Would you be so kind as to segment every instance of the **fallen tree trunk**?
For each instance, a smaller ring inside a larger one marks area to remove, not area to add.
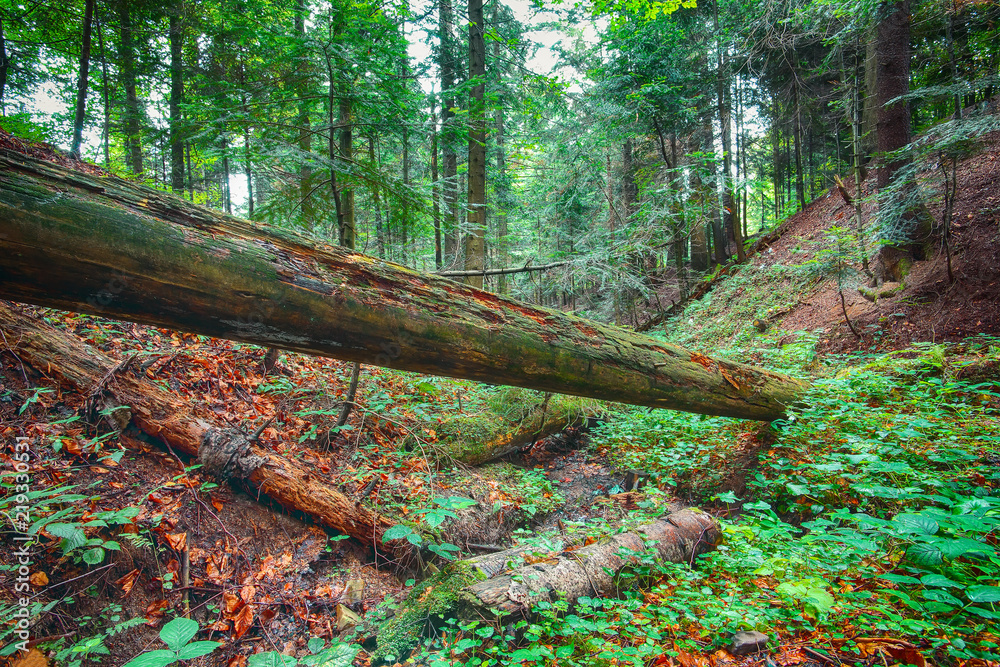
[[[803,391],[804,383],[769,371],[701,355],[641,335],[509,299],[286,232],[260,226],[194,205],[181,198],[114,177],[87,174],[0,148],[0,298],[84,312],[256,344],[387,367],[668,409],[762,420],[776,420]]]
[[[435,275],[447,277],[493,276],[502,275],[510,275],[525,272],[544,271],[563,266],[569,263],[563,261],[542,265],[533,266],[529,264],[522,267],[495,269],[484,269],[480,271],[465,270],[443,271],[436,272]]]
[[[220,427],[195,414],[190,404],[120,366],[98,351],[41,320],[13,310],[0,302],[0,329],[14,354],[31,366],[65,386],[81,392],[107,391],[119,405],[128,406],[136,426],[145,433],[164,442],[173,449],[199,459],[207,471],[228,479],[238,479],[287,508],[307,515],[320,525],[351,536],[392,558],[406,560],[412,556],[412,548],[401,539],[383,545],[382,534],[394,523],[324,482],[305,464],[282,456],[252,442],[240,431]]]
[[[543,394],[518,388],[507,387],[497,390],[490,399],[486,410],[451,417],[435,427],[438,442],[434,449],[445,457],[471,465],[480,465],[521,450],[543,439],[572,427],[584,425],[606,412],[605,406],[597,401],[556,394]]]
[[[697,555],[712,550],[722,537],[719,526],[709,514],[688,508],[633,531],[622,533],[584,547],[526,559],[527,549],[521,548],[457,562],[413,588],[394,616],[380,628],[373,662],[393,657],[400,661],[417,643],[421,635],[443,618],[466,620],[485,619],[501,623],[530,618],[537,603],[565,601],[571,609],[582,596],[609,597],[617,593],[619,575],[652,549],[657,562],[692,563]]]

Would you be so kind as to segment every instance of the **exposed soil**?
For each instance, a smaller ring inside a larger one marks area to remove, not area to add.
[[[773,323],[787,331],[822,331],[822,350],[836,352],[860,349],[896,349],[917,341],[957,341],[976,334],[1000,335],[1000,133],[984,138],[983,151],[963,161],[958,168],[958,189],[953,217],[952,254],[954,284],[948,281],[946,254],[940,242],[929,260],[915,263],[906,278],[903,289],[872,304],[855,289],[864,281],[860,266],[855,268],[860,278],[845,286],[844,295],[847,314],[862,337],[859,341],[845,323],[839,288],[833,279],[820,280],[809,293],[801,295],[798,304]],[[853,229],[854,212],[835,187],[786,221],[782,235],[748,260],[755,265],[800,265],[813,256],[826,231],[834,225]],[[680,298],[672,280],[666,280],[659,294],[660,303],[669,305]],[[943,212],[943,201],[930,201],[927,206],[932,217],[940,222]],[[870,194],[876,180],[873,173],[865,183],[865,195]],[[657,310],[653,307],[642,320],[657,316]],[[870,219],[870,208],[865,219]]]

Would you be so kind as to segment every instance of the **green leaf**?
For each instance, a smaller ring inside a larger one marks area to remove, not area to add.
[[[85,545],[88,542],[85,534],[78,524],[54,523],[46,526],[46,530],[50,535],[63,539],[61,544],[63,551],[63,555],[67,554],[75,549]]]
[[[960,557],[970,552],[977,553],[992,553],[996,550],[989,545],[972,539],[964,538],[949,540],[942,539],[934,543],[942,552],[944,556],[950,560]]]
[[[315,654],[319,653],[324,647],[326,643],[324,639],[317,637],[312,637],[307,643],[307,647],[311,654]]]
[[[963,607],[962,602],[957,598],[946,591],[935,589],[929,589],[923,592],[924,599],[932,600],[949,605],[953,608]]]
[[[940,550],[935,546],[931,544],[921,543],[916,543],[907,548],[906,553],[906,557],[914,564],[921,567],[934,567],[943,563],[943,556]]]
[[[969,600],[974,603],[989,603],[1000,602],[1000,587],[996,586],[973,586],[968,588],[965,592]]]
[[[248,667],[295,667],[298,663],[297,659],[293,657],[281,654],[275,651],[270,652],[255,654],[249,657],[248,662]]]
[[[317,656],[321,659],[316,663],[316,667],[351,667],[356,656],[362,646],[356,644],[338,643]]]
[[[192,659],[206,655],[213,652],[222,643],[213,641],[198,641],[187,644],[181,648],[178,655],[179,659],[184,660]]]
[[[939,526],[938,522],[928,517],[917,514],[900,514],[893,519],[892,523],[900,532],[914,534],[929,536],[936,534],[939,530]]]
[[[173,651],[179,651],[181,647],[191,641],[197,633],[199,629],[198,623],[188,618],[179,617],[174,619],[163,626],[159,634],[161,640]]]
[[[890,573],[881,575],[878,577],[895,583],[915,584],[917,585],[922,584],[920,580],[911,576],[894,574]]]
[[[104,560],[105,552],[103,548],[99,547],[95,547],[84,551],[82,558],[85,563],[89,565],[98,565]]]
[[[920,581],[926,586],[945,588],[947,587],[958,588],[962,588],[964,585],[954,581],[940,574],[928,574],[921,577]]]
[[[575,645],[573,644],[563,646],[559,647],[555,650],[555,658],[568,658],[572,656],[575,650]]]
[[[412,528],[408,526],[400,524],[398,524],[391,527],[384,532],[382,541],[385,543],[392,540],[405,538],[414,533],[413,532]]]
[[[125,664],[124,667],[165,667],[174,663],[177,661],[175,652],[161,649],[142,654]]]

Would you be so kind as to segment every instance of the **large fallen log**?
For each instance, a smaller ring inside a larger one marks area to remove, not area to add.
[[[536,605],[564,600],[571,609],[581,597],[608,597],[617,593],[619,576],[624,570],[639,563],[641,557],[651,551],[658,562],[693,563],[697,555],[712,550],[721,539],[720,527],[710,515],[694,509],[680,511],[633,531],[621,533],[590,545],[525,560],[527,549],[523,547],[457,562],[414,587],[395,615],[380,628],[373,662],[394,658],[400,661],[416,645],[421,635],[444,618],[466,620],[484,619],[501,623],[530,618]]]
[[[130,408],[132,419],[140,430],[188,456],[198,457],[207,471],[229,479],[238,479],[287,508],[305,514],[321,525],[351,536],[392,558],[406,560],[412,557],[412,548],[402,539],[383,544],[382,535],[394,523],[324,482],[307,464],[280,455],[249,440],[242,432],[213,424],[210,417],[197,415],[190,404],[117,364],[100,352],[39,319],[14,310],[0,301],[0,329],[12,352],[25,362],[63,385],[86,394],[96,390],[109,393],[117,404]]]
[[[804,391],[802,382],[769,371],[697,354],[652,338],[509,299],[287,232],[261,226],[195,205],[178,197],[116,178],[77,171],[0,148],[0,297],[368,364],[661,408],[762,420],[775,420]]]

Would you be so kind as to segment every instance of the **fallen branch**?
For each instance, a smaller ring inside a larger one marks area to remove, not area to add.
[[[476,271],[470,270],[440,271],[435,274],[446,277],[492,276],[499,275],[508,275],[526,272],[539,271],[544,271],[566,265],[568,262],[563,261],[537,266],[532,266],[529,264],[519,268],[513,268],[493,269]]]

